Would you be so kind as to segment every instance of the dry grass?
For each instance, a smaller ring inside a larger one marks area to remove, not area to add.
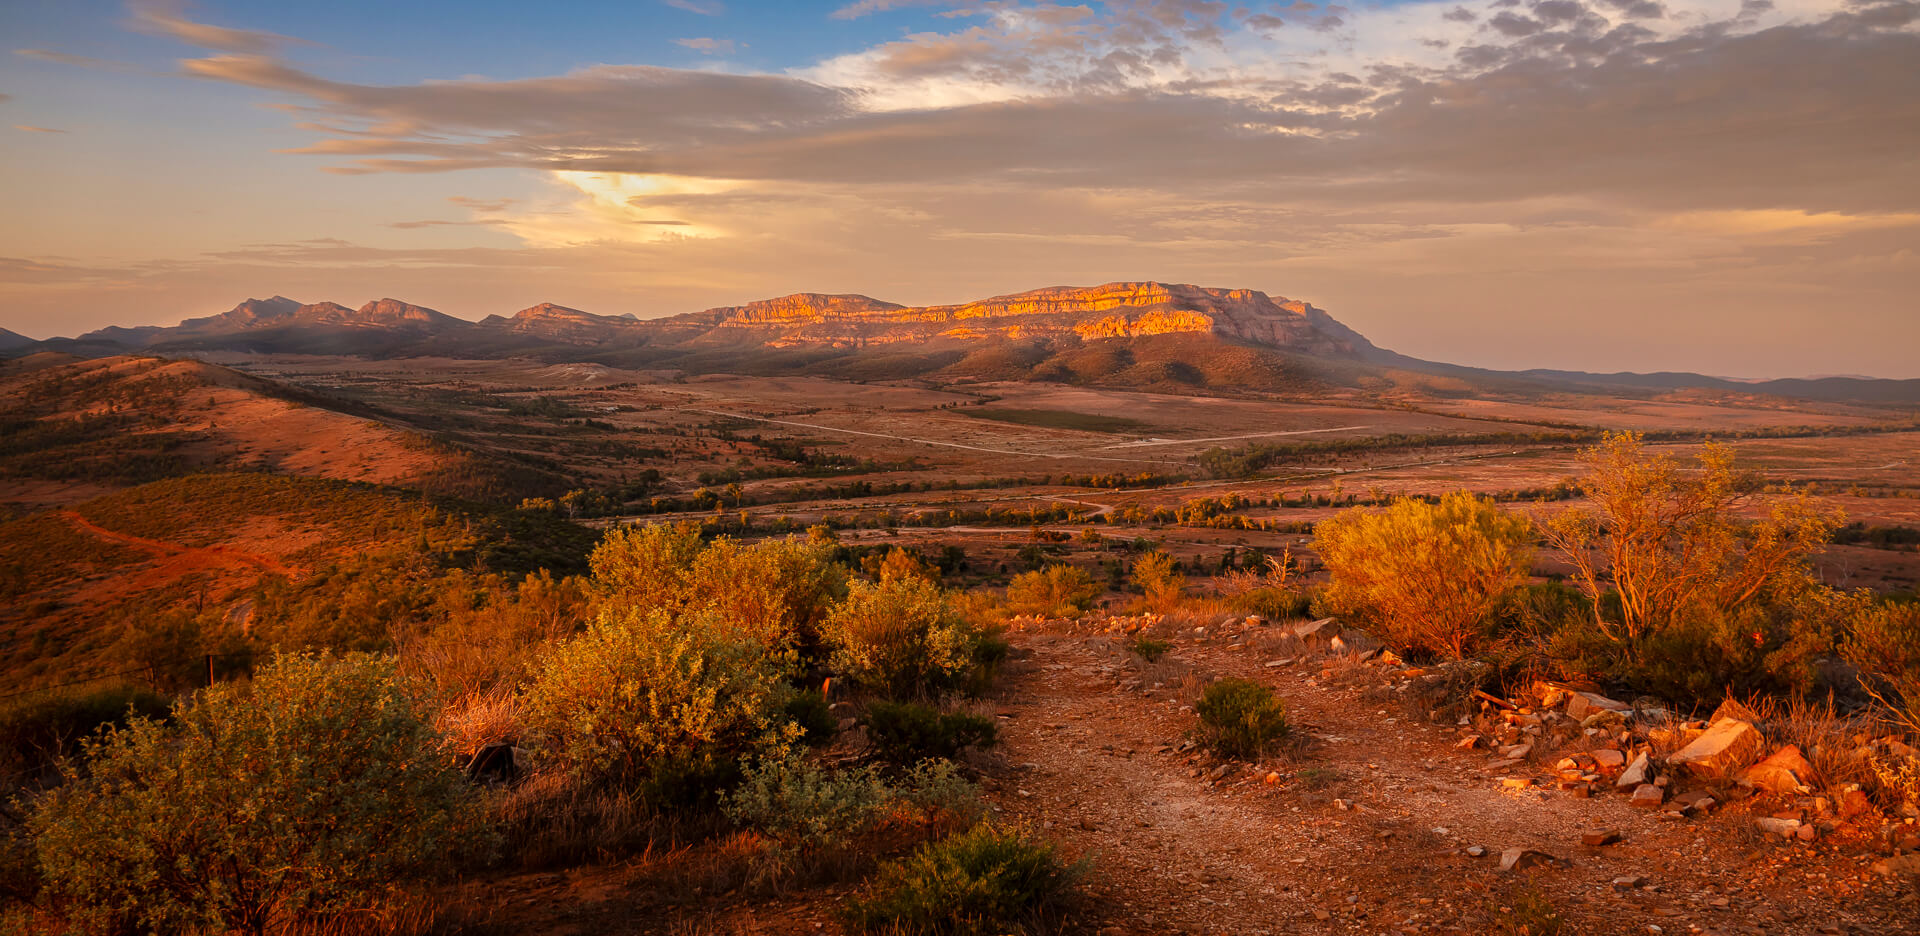
[[[538,771],[522,783],[493,795],[489,802],[490,821],[505,837],[504,853],[508,861],[531,869],[571,863],[600,861],[650,848],[660,829],[657,817],[630,793],[583,788],[562,772]]]
[[[1763,719],[1768,733],[1773,740],[1798,747],[1805,758],[1815,767],[1817,778],[1802,778],[1815,788],[1836,789],[1851,783],[1871,785],[1875,778],[1872,764],[1859,755],[1853,739],[1870,727],[1870,722],[1861,718],[1837,714],[1831,701],[1807,701],[1795,698],[1782,701],[1764,697],[1754,697],[1745,704]]]
[[[515,695],[503,688],[462,698],[446,705],[435,717],[435,726],[443,737],[446,748],[454,754],[471,756],[490,745],[513,742],[523,735]]]

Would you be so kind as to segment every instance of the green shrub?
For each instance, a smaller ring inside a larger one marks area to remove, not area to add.
[[[1084,868],[1080,863],[1063,863],[1055,846],[1018,830],[981,823],[969,830],[926,845],[907,859],[882,866],[866,894],[849,904],[848,920],[856,929],[910,936],[987,936],[1040,929],[1055,921],[1071,901]]]
[[[1208,746],[1223,757],[1254,758],[1270,748],[1288,732],[1283,705],[1268,686],[1251,680],[1227,677],[1208,685],[1195,705]]]
[[[916,811],[923,820],[931,824],[941,824],[959,827],[969,826],[980,819],[985,809],[978,786],[961,775],[958,766],[948,759],[930,758],[921,761],[906,770],[897,788],[899,797]]]
[[[29,820],[48,890],[92,926],[170,931],[210,929],[252,933],[365,906],[405,878],[452,871],[462,851],[487,839],[474,824],[475,796],[445,758],[425,717],[398,683],[392,662],[367,656],[282,656],[260,671],[250,686],[226,684],[204,691],[169,724],[138,717],[86,744],[87,770],[67,765],[67,784],[39,799]]]
[[[802,731],[780,711],[788,693],[783,681],[792,659],[746,637],[728,622],[631,609],[622,617],[604,616],[579,635],[548,647],[523,698],[524,720],[544,758],[590,786],[607,785],[638,790],[657,803],[685,802],[731,780],[744,758],[780,756]]]
[[[870,829],[894,793],[872,767],[830,772],[802,757],[791,754],[783,758],[764,760],[747,768],[741,785],[721,796],[722,812],[736,824],[764,831],[781,849],[806,851],[838,847],[848,838]]]
[[[917,577],[902,577],[874,584],[852,581],[846,600],[828,614],[821,631],[831,651],[829,661],[832,668],[861,686],[898,698],[923,695],[960,685],[976,663],[975,654],[980,641],[980,632],[955,611],[937,585]]]
[[[1137,633],[1127,642],[1127,650],[1148,663],[1156,662],[1173,648],[1169,641],[1154,638],[1144,633]]]
[[[1068,617],[1091,608],[1103,589],[1094,583],[1085,570],[1067,564],[1054,564],[1038,570],[1022,573],[1013,578],[1007,589],[1007,604],[1010,612],[1045,617]]]
[[[914,702],[874,701],[861,718],[877,755],[887,761],[902,765],[912,764],[926,758],[955,758],[966,748],[989,748],[997,741],[997,727],[990,718],[969,713],[943,713],[930,705]]]

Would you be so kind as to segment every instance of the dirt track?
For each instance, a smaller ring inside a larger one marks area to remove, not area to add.
[[[1174,751],[1195,720],[1180,689],[1144,692],[1119,685],[1139,676],[1103,638],[1041,633],[1019,640],[1032,651],[1028,670],[1013,679],[1000,709],[1010,772],[993,796],[997,804],[1095,859],[1097,892],[1114,909],[1109,924],[1125,932],[1224,933],[1484,932],[1515,886],[1538,886],[1579,934],[1674,932],[1812,932],[1909,933],[1920,923],[1920,906],[1866,870],[1873,859],[1858,841],[1793,845],[1757,836],[1742,807],[1705,819],[1665,822],[1612,796],[1578,799],[1561,792],[1504,789],[1483,755],[1456,749],[1453,726],[1431,725],[1322,682],[1318,664],[1271,667],[1252,649],[1230,649],[1226,640],[1182,639],[1173,656],[1204,673],[1253,677],[1275,685],[1310,744],[1290,761],[1241,768],[1215,785],[1204,772],[1213,762]],[[1540,848],[1567,863],[1510,876],[1495,870],[1502,849]],[[1582,831],[1605,828],[1625,833],[1621,845],[1591,849],[1579,843]],[[1619,876],[1645,876],[1649,887],[1620,893],[1611,884]],[[1285,778],[1272,786],[1262,781],[1269,768]],[[1486,857],[1467,857],[1473,844],[1486,848]]]

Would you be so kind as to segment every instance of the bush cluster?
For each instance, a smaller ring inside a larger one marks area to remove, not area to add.
[[[971,829],[924,846],[906,859],[884,865],[866,894],[849,904],[848,919],[858,930],[915,936],[991,936],[1038,927],[1058,918],[1067,908],[1085,866],[1065,861],[1053,845],[1021,829],[980,822]]]

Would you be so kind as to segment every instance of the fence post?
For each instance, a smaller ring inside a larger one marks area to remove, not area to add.
[[[214,669],[213,662],[214,658],[212,654],[207,654],[205,658],[207,679],[207,685],[210,689],[214,683]]]

